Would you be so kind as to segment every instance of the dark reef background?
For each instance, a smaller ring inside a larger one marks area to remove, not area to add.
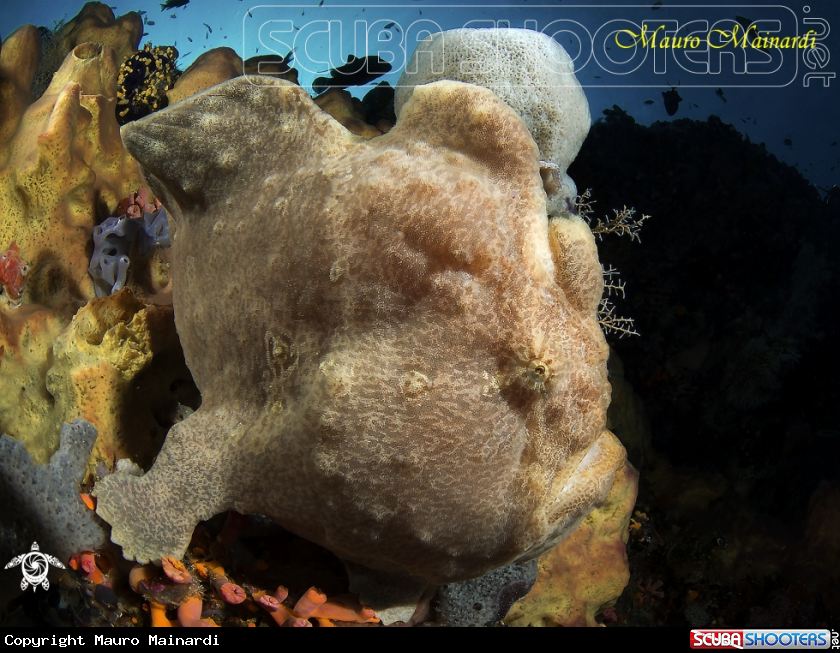
[[[642,475],[636,527],[628,548],[633,576],[615,611],[631,625],[747,627],[829,627],[840,615],[840,435],[836,415],[840,392],[834,380],[838,327],[836,248],[840,231],[840,189],[823,195],[799,173],[713,115],[704,122],[684,118],[643,127],[616,105],[596,121],[569,173],[581,189],[591,188],[596,216],[603,217],[626,205],[651,216],[641,231],[641,244],[605,235],[599,246],[602,263],[617,268],[626,284],[626,300],[617,300],[619,312],[635,319],[640,336],[609,340],[640,403],[644,416],[633,421],[619,414],[628,410],[615,395],[610,418]]]

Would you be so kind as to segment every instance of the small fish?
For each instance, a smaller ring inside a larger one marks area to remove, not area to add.
[[[753,125],[757,125],[757,119],[753,119]]]
[[[140,16],[146,15],[144,14],[148,13],[144,10],[141,10],[137,12]]]
[[[696,108],[699,108],[699,105],[695,104],[691,105]]]
[[[724,97],[724,92],[722,88],[718,88],[715,92],[715,94],[719,96],[725,103],[729,101]]]
[[[252,14],[251,13],[249,9],[247,12],[248,17],[253,18]]]
[[[600,79],[603,78],[599,75],[595,75],[594,78],[596,79]]]
[[[320,0],[319,5],[318,3],[318,7],[321,7],[323,5],[324,1],[325,0]]]
[[[667,114],[671,116],[675,115],[679,107],[679,103],[683,100],[676,89],[678,87],[672,87],[670,91],[666,92],[662,92],[663,99]]]
[[[661,7],[663,6],[663,0],[657,0],[651,7],[652,10],[657,10]]]
[[[655,101],[651,99],[648,99],[644,101],[645,106],[646,105],[651,105],[655,103]]]
[[[835,141],[831,143],[830,146],[837,146],[839,142]]]
[[[169,17],[172,18],[177,18],[176,14],[170,14]]]
[[[741,15],[736,15],[735,19],[746,31],[754,21],[753,20]]]
[[[146,23],[148,25],[154,26],[155,24],[155,22],[151,20],[147,20]]]
[[[187,37],[188,41],[192,43],[193,41],[191,37]]]
[[[792,139],[788,138],[787,138],[783,140],[783,143],[787,146],[792,149],[793,145],[793,143]]]
[[[171,9],[179,7],[185,7],[191,0],[166,0],[166,2],[161,4],[161,11],[165,11],[167,9]]]
[[[393,22],[389,22],[388,24],[384,26],[384,29],[389,29],[395,25],[395,23]]]
[[[743,28],[745,33],[747,34],[751,44],[755,43],[755,40],[760,38],[761,34],[756,30],[750,30],[750,26],[753,24],[753,20],[741,15],[736,15],[735,19],[738,24]],[[767,52],[767,48],[759,47],[757,49]]]
[[[150,35],[146,32],[143,32],[141,36],[141,38]]]
[[[8,249],[5,254],[0,255],[0,284],[2,288],[9,300],[9,304],[11,308],[17,308],[20,306],[26,283],[26,277],[30,268],[20,257],[19,249],[14,239],[10,244]]]
[[[208,33],[212,33],[213,30],[212,29],[207,23],[203,23],[203,24],[207,29],[210,32]]]
[[[739,118],[743,121],[742,122],[746,123],[748,121],[743,118]]]
[[[248,68],[253,66],[259,68],[259,63],[268,64],[273,64],[273,70],[261,74],[266,74],[277,75],[289,72],[291,68],[290,64],[294,60],[295,47],[288,54],[283,57],[276,55],[267,55],[263,57],[252,57],[244,61],[244,66]]]

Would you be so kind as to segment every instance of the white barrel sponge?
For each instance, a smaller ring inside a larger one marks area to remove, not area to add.
[[[395,109],[397,116],[415,86],[443,80],[451,80],[474,84],[488,88],[517,112],[527,126],[539,149],[541,159],[548,164],[542,170],[548,197],[548,214],[554,216],[567,209],[565,199],[574,200],[577,193],[574,183],[565,172],[576,156],[589,130],[591,122],[587,99],[575,75],[573,62],[562,46],[549,36],[533,30],[495,28],[491,29],[455,29],[434,34],[418,45],[399,80],[395,98]]]

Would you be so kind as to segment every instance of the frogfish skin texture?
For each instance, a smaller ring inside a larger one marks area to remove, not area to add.
[[[536,145],[519,117],[488,89],[446,81],[416,87],[390,133],[370,140],[353,135],[314,105],[304,89],[279,79],[239,77],[124,127],[121,137],[169,214],[173,230],[172,273],[176,324],[189,367],[202,394],[202,407],[171,430],[153,468],[142,477],[113,474],[97,484],[98,508],[127,557],[143,561],[183,555],[197,521],[229,509],[261,515],[357,564],[443,582],[475,577],[511,561],[534,557],[566,536],[607,493],[625,458],[624,448],[604,426],[610,391],[606,370],[607,347],[596,318],[603,280],[592,233],[576,216],[548,221]]]

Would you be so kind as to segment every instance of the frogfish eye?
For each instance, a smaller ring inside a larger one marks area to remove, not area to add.
[[[549,378],[551,374],[548,364],[541,360],[537,359],[529,361],[527,373],[528,377],[531,382],[541,384],[546,382]]]

